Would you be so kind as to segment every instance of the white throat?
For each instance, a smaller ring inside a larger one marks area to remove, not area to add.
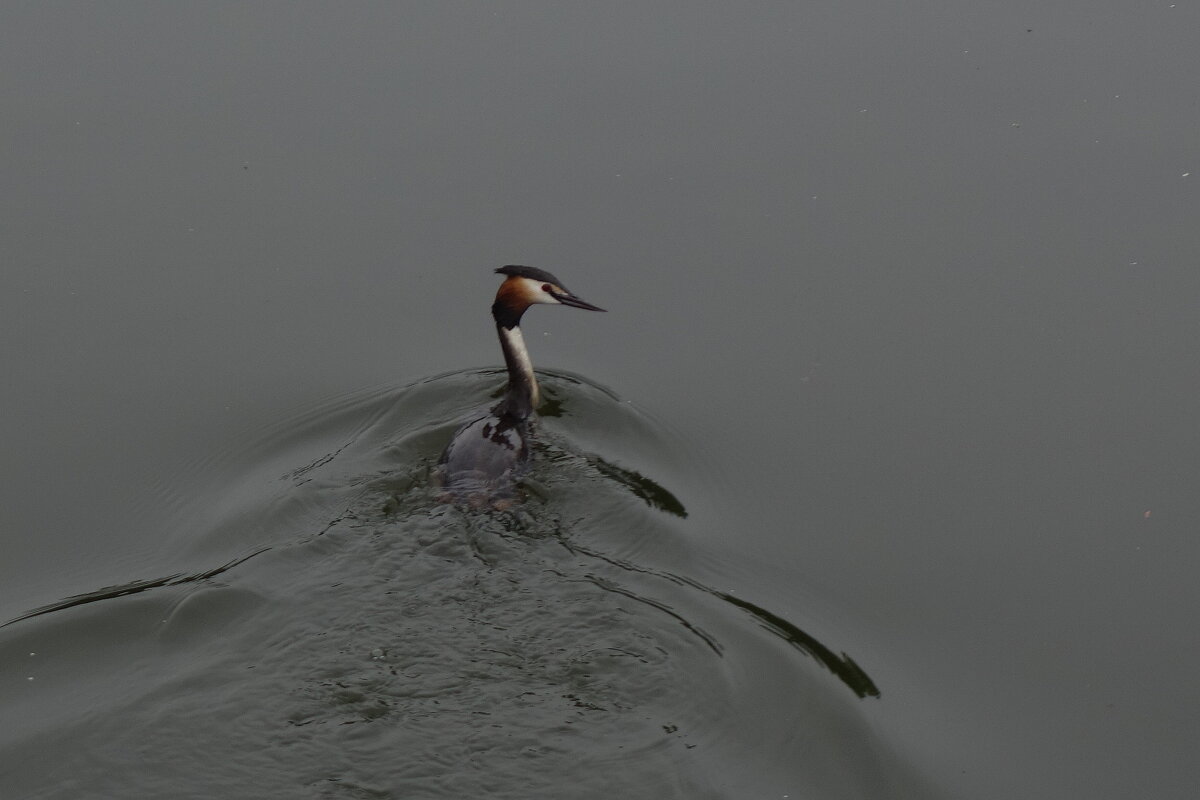
[[[537,408],[540,400],[539,388],[535,377],[531,360],[519,327],[507,328],[498,325],[498,331],[509,374],[509,382],[508,393],[514,410],[524,408],[530,413]]]

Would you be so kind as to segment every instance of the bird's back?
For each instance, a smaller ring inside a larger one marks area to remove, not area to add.
[[[440,459],[440,475],[442,486],[455,498],[477,507],[513,500],[516,491],[515,482],[528,460],[528,421],[490,412],[463,425],[454,436]]]

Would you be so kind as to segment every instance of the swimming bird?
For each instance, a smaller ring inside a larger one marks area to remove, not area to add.
[[[443,453],[439,463],[440,482],[455,499],[464,500],[471,506],[480,507],[489,504],[499,509],[511,504],[515,496],[515,480],[528,461],[530,426],[540,400],[539,388],[519,324],[524,313],[534,304],[557,304],[592,311],[605,311],[573,294],[551,273],[529,266],[509,265],[494,270],[505,277],[496,294],[492,310],[508,374],[508,383],[503,397],[497,405],[460,427]]]

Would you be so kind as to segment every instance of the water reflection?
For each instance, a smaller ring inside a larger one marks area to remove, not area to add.
[[[695,580],[666,572],[638,567],[627,562],[607,557],[577,544],[569,546],[573,549],[603,560],[625,570],[652,574],[675,583],[688,586],[711,595],[747,613],[765,629],[816,660],[837,677],[859,697],[880,697],[880,691],[868,675],[846,653],[836,654],[815,638],[787,620],[748,601],[725,592],[718,591]],[[706,640],[719,655],[722,651],[719,644],[705,636]]]
[[[499,513],[441,503],[428,478],[452,421],[494,387],[493,373],[461,373],[394,392],[348,399],[336,415],[356,419],[348,435],[314,418],[288,426],[259,447],[261,489],[251,501],[227,505],[193,552],[221,564],[77,595],[10,620],[1,641],[10,678],[21,652],[55,653],[54,661],[33,662],[22,693],[12,679],[0,700],[16,712],[41,715],[36,731],[0,737],[0,763],[12,769],[16,788],[64,798],[81,785],[129,798],[201,793],[210,796],[422,796],[559,797],[567,786],[575,797],[731,797],[833,785],[886,796],[890,783],[853,708],[828,693],[820,676],[789,654],[804,653],[859,698],[880,696],[876,685],[857,664],[778,615],[686,575],[622,555],[630,541],[652,539],[661,555],[688,550],[685,503],[664,485],[685,478],[656,472],[657,432],[627,406],[571,376],[545,375],[551,423],[541,432],[523,503]],[[574,405],[587,405],[591,424],[613,431],[611,453],[578,452],[569,435]],[[311,452],[315,431],[322,431],[323,450],[280,475],[278,453]],[[42,764],[52,753],[60,763],[54,782],[24,764]],[[786,759],[777,756],[783,742],[794,742]]]
[[[597,456],[587,456],[587,461],[596,471],[616,484],[622,486],[649,506],[657,510],[672,514],[684,519],[688,514],[682,504],[675,496],[655,481],[633,470],[624,469]]]
[[[218,567],[200,572],[189,574],[178,573],[155,579],[137,580],[113,586],[103,587],[93,591],[71,596],[50,604],[33,609],[1,624],[2,628],[30,618],[87,604],[131,595],[157,588],[182,585],[204,581],[215,577],[242,563],[255,555],[265,552],[270,548],[265,548],[249,555],[237,558]]]

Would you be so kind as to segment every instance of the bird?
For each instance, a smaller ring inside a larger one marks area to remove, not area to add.
[[[446,490],[447,498],[462,501],[474,508],[492,507],[500,511],[512,505],[516,497],[516,480],[527,464],[530,456],[529,442],[532,422],[540,401],[540,392],[530,357],[519,326],[524,313],[534,304],[561,305],[591,311],[606,311],[583,300],[567,289],[559,279],[545,270],[521,265],[509,265],[495,269],[496,273],[504,276],[491,308],[508,374],[508,382],[502,399],[494,406],[464,423],[455,433],[439,459],[438,470],[440,484]]]

